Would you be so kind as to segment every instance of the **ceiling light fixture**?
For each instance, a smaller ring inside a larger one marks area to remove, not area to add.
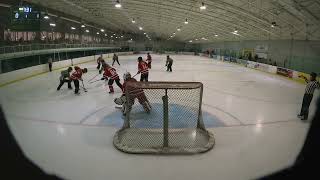
[[[234,32],[230,32],[233,34],[239,36],[239,35],[235,30]]]
[[[178,27],[177,31],[181,31],[180,27],[179,29]]]
[[[201,7],[200,5],[200,10],[205,10],[206,8],[206,7],[204,3],[203,1]]]
[[[77,29],[75,27],[71,27],[72,31],[73,30]]]
[[[139,30],[143,30],[143,28],[141,27],[139,27]]]
[[[119,1],[120,0],[117,0],[115,6],[117,8],[121,8],[122,6]]]
[[[132,23],[136,23],[135,19],[133,17],[132,22]]]
[[[188,24],[188,20],[187,17],[184,23],[184,24]]]
[[[102,29],[99,31],[103,32],[106,30]]]
[[[216,34],[213,36],[218,37],[218,35]]]
[[[49,19],[49,16],[46,12],[44,15],[44,19]]]
[[[277,26],[276,22],[272,22],[271,25],[272,29],[273,28]]]
[[[90,32],[87,28],[86,32],[89,33]]]
[[[49,24],[51,27],[55,27],[57,25],[55,23],[51,23]]]
[[[83,23],[81,26],[82,28],[86,27]]]

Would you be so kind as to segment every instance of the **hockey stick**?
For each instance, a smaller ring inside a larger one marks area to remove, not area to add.
[[[97,77],[99,74],[96,75],[92,78],[89,80],[87,81],[89,82]]]
[[[140,74],[138,73],[136,74],[132,77],[133,79],[136,75]]]
[[[90,84],[100,81],[102,79],[99,79],[91,82],[89,82]]]
[[[81,80],[82,84],[82,87],[85,92],[87,92],[87,90],[84,86],[83,80],[82,82]]]

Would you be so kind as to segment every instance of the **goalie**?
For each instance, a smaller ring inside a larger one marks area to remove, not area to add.
[[[144,110],[148,113],[150,113],[151,109],[151,106],[143,90],[139,88],[129,87],[127,87],[127,83],[130,82],[136,82],[138,81],[130,76],[132,75],[128,72],[124,74],[123,93],[121,97],[119,98],[117,98],[113,101],[118,105],[122,105],[122,112],[124,116],[127,113],[125,112],[130,112],[134,103],[136,98],[138,99],[139,103],[143,106]],[[126,88],[128,88],[128,91],[129,93],[127,98],[125,94]],[[127,108],[128,106],[128,109],[125,108]]]

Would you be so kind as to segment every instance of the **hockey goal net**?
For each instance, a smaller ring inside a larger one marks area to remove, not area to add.
[[[123,127],[115,134],[113,142],[116,148],[124,152],[131,153],[146,153],[169,154],[189,154],[209,151],[214,146],[214,139],[213,134],[206,130],[202,118],[201,108],[203,89],[203,84],[199,82],[131,82],[126,85],[126,91],[125,114]]]

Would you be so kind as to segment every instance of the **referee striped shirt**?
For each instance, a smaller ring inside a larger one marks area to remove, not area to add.
[[[317,81],[311,81],[307,82],[305,93],[306,94],[312,94],[312,96],[316,88],[319,89],[320,87],[320,83]]]

